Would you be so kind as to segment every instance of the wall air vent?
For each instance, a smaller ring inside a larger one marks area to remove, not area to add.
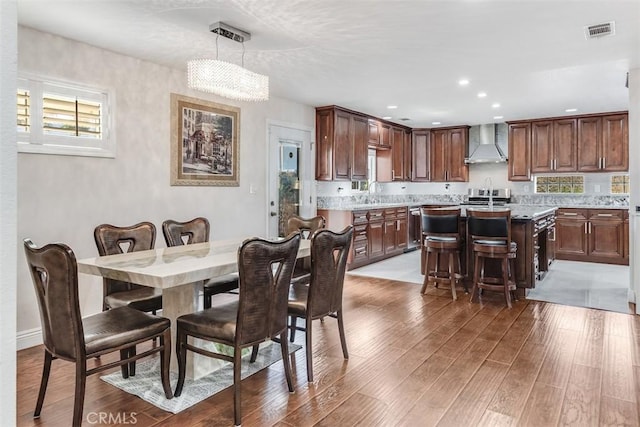
[[[584,28],[585,34],[585,38],[588,39],[597,38],[601,37],[615,34],[615,21],[610,21],[610,22],[588,26]]]

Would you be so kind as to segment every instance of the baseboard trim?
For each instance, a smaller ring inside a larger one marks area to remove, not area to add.
[[[35,328],[33,329],[19,332],[17,335],[17,340],[16,344],[17,350],[21,350],[43,344],[41,328]]]

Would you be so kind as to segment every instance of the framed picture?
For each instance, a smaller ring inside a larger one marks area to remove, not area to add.
[[[206,186],[239,186],[239,150],[240,108],[183,96],[176,94],[171,94],[171,185]]]

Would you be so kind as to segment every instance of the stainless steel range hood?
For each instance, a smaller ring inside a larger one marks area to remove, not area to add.
[[[479,126],[479,133],[480,137],[479,144],[469,157],[465,159],[465,164],[484,163],[503,163],[508,161],[507,157],[499,147],[496,141],[496,124],[484,124]]]

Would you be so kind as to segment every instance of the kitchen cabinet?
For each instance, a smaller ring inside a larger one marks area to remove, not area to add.
[[[368,119],[368,144],[372,146],[378,146],[380,142],[380,122],[374,119]]]
[[[628,264],[628,259],[624,258],[625,249],[624,234],[624,220],[625,210],[617,209],[590,209],[560,208],[558,212],[556,223],[556,243],[555,254],[557,259],[615,264]]]
[[[605,172],[628,171],[628,113],[623,113],[610,114],[584,117],[578,119],[578,170],[584,172]]]
[[[412,161],[411,180],[417,182],[426,182],[430,180],[430,174],[429,157],[430,153],[429,148],[430,134],[429,130],[414,130],[412,133]]]
[[[405,150],[406,142],[405,131],[403,128],[393,127],[391,129],[391,145],[392,167],[392,181],[407,181],[407,174],[405,170],[411,167],[405,163]]]
[[[392,126],[387,123],[382,123],[381,126],[380,143],[379,145],[383,148],[390,148],[391,146],[391,127]]]
[[[464,161],[467,153],[468,139],[468,126],[462,127],[431,130],[429,153],[430,177],[432,182],[468,182],[468,166]]]
[[[522,123],[510,123],[508,130],[508,179],[511,181],[531,181],[531,122],[524,122]]]
[[[531,173],[558,172],[575,172],[577,169],[577,144],[576,119],[560,119],[556,120],[533,121],[531,124]]]
[[[623,257],[626,265],[630,264],[629,263],[629,211],[625,209],[623,220]]]
[[[366,117],[356,116],[352,116],[353,130],[351,160],[351,180],[367,180],[368,176],[368,151],[369,129],[368,119]]]
[[[354,228],[354,234],[352,248],[349,257],[349,270],[403,253],[408,246],[408,208],[403,206],[380,209],[346,211],[342,210],[318,209],[317,214],[324,216],[327,222],[327,228],[336,231],[344,229],[347,225],[352,224]]]
[[[412,171],[412,135],[411,131],[405,130],[404,135],[404,181],[411,181]]]
[[[380,209],[381,210],[370,210],[368,213],[368,224],[367,233],[369,241],[369,259],[381,258],[384,254],[384,211]]]
[[[367,179],[367,154],[370,130],[368,120],[365,116],[357,115],[335,107],[324,107],[316,109],[316,180],[350,180]]]

